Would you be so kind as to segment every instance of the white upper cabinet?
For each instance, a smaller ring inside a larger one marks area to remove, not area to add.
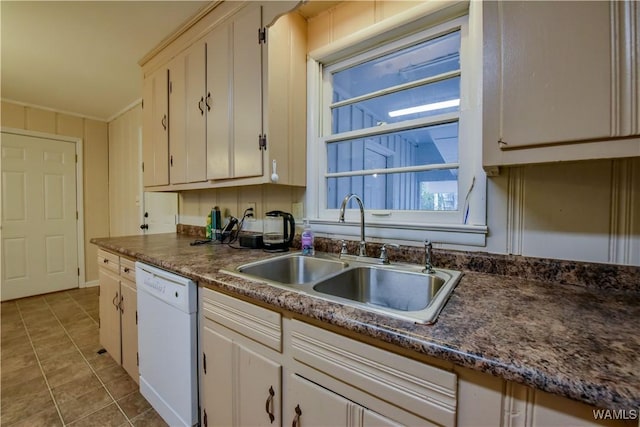
[[[163,66],[144,79],[143,98],[143,183],[145,187],[169,184],[169,150],[168,145],[169,135],[168,126],[169,122],[168,111],[168,69]]]
[[[263,151],[259,144],[259,139],[263,133],[262,110],[262,45],[258,39],[258,32],[262,27],[262,8],[256,5],[243,9],[226,22],[213,30],[206,40],[207,52],[207,98],[210,109],[207,124],[208,135],[207,140],[207,178],[212,180],[258,176],[263,176]]]
[[[158,48],[141,61],[145,78],[145,103],[153,102],[152,81],[158,68],[169,69],[167,135],[164,140],[150,136],[146,139],[145,162],[153,160],[153,165],[159,169],[162,159],[150,156],[157,151],[167,150],[167,169],[171,174],[165,179],[144,179],[147,190],[168,191],[271,183],[271,163],[276,160],[279,177],[278,184],[301,186],[306,184],[306,162],[300,160],[306,158],[306,21],[298,14],[286,14],[297,2],[276,2],[224,2],[211,6],[209,10],[172,36],[169,42]],[[145,119],[143,132],[152,136],[154,121]]]
[[[204,70],[205,52],[203,44],[198,43],[173,59],[169,64],[169,114],[170,180],[171,184],[189,183],[205,181],[206,177],[205,113],[205,83]]]
[[[484,67],[483,71],[484,125],[484,165],[489,166],[596,158],[640,156],[640,121],[638,68],[640,43],[637,28],[631,24],[638,21],[640,8],[636,2],[547,2],[511,1],[509,2],[483,2]]]

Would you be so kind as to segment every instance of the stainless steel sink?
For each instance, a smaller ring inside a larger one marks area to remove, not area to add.
[[[266,282],[274,286],[296,291],[311,296],[377,313],[418,323],[433,323],[436,319],[462,275],[459,271],[437,269],[432,273],[424,273],[422,266],[405,264],[373,265],[365,259],[350,257],[348,263],[331,254],[318,254],[314,257],[302,256],[299,252],[239,266],[233,271],[225,271],[238,276]]]
[[[298,255],[289,255],[280,257],[248,264],[238,267],[238,271],[245,274],[287,285],[292,285],[310,283],[314,282],[322,278],[345,269],[349,265],[342,261],[317,257],[313,257]]]
[[[315,291],[359,302],[402,311],[416,311],[425,309],[433,300],[435,296],[445,283],[443,278],[433,275],[392,270],[388,268],[368,267],[356,267],[318,283],[313,287]]]

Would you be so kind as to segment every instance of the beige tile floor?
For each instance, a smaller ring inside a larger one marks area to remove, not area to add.
[[[0,367],[0,426],[167,426],[138,390],[138,386],[129,376],[107,353],[97,354],[100,349],[98,323],[98,287],[93,287],[60,292],[1,303],[0,311],[1,320]]]

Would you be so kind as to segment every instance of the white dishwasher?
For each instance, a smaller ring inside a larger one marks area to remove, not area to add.
[[[140,262],[136,262],[136,273],[138,316],[138,342],[140,385],[140,392],[167,423],[171,426],[195,426],[198,421],[197,341],[197,284],[192,280]]]

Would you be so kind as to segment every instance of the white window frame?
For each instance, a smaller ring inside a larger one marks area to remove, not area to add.
[[[443,10],[431,11],[423,16],[410,15],[398,18],[391,28],[383,23],[377,24],[352,36],[350,42],[340,41],[309,54],[307,71],[308,81],[308,127],[307,192],[306,197],[307,215],[314,230],[318,235],[337,238],[358,239],[360,229],[358,209],[347,209],[344,224],[338,223],[339,210],[326,208],[326,142],[336,139],[331,133],[331,119],[326,102],[331,102],[332,94],[331,84],[323,81],[323,70],[339,62],[344,64],[360,62],[362,55],[374,57],[382,51],[395,49],[460,28],[461,34],[461,45],[460,49],[461,97],[460,112],[452,115],[459,118],[458,211],[417,211],[365,210],[366,236],[368,241],[392,241],[407,244],[421,243],[425,238],[441,243],[458,245],[485,246],[487,230],[486,209],[486,176],[482,167],[482,68],[481,5],[465,2],[464,14],[457,8],[451,8],[448,19],[442,16]],[[465,224],[464,215],[467,192],[473,186],[468,201],[469,213]],[[405,128],[408,122],[385,125],[387,131],[396,128]],[[437,14],[440,18],[435,23],[430,23],[430,16]],[[400,20],[412,20],[413,26]],[[406,33],[398,32],[398,28],[406,28]],[[363,132],[355,130],[356,135]]]

